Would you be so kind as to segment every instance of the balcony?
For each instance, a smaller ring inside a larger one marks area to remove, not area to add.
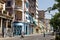
[[[11,20],[14,18],[11,16],[6,15],[1,13],[0,16],[2,18],[8,19]]]
[[[37,26],[37,21],[34,17],[33,20],[33,24]]]
[[[13,7],[11,6],[13,5],[12,2],[13,1],[6,1],[5,9],[8,10],[6,11],[12,10]]]
[[[3,11],[3,14],[6,15],[7,15],[7,11]]]
[[[3,18],[12,20],[14,18],[11,16],[7,15],[7,11],[3,11],[3,14],[2,11],[0,11],[0,17]]]
[[[15,11],[15,20],[20,21],[22,20],[22,12],[20,11]]]
[[[15,0],[15,2],[16,6],[21,7],[22,7],[22,0]]]
[[[34,16],[34,13],[31,13],[32,16]]]
[[[5,0],[0,0],[1,3],[5,3],[7,1]]]
[[[16,4],[15,9],[15,10],[22,11],[22,7],[18,7]]]

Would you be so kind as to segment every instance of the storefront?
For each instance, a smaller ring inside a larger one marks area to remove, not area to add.
[[[16,35],[21,35],[22,31],[24,31],[24,24],[23,23],[15,22],[13,24],[13,33],[14,37]]]
[[[28,35],[33,33],[33,27],[29,26],[29,24],[27,23],[17,22],[13,24],[13,34],[14,36],[18,35],[22,35],[21,34],[23,31],[24,35]]]

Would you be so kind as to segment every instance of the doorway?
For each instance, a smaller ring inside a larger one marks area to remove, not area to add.
[[[14,35],[21,35],[22,30],[22,26],[19,26],[15,25],[14,28]]]

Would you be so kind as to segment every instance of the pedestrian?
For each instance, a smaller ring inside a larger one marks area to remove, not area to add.
[[[44,36],[45,38],[45,33],[43,34]]]
[[[22,32],[21,35],[22,38],[24,38],[24,32]]]

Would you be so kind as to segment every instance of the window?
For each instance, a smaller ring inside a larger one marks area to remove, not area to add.
[[[31,17],[28,18],[31,20]]]
[[[27,33],[27,25],[26,27],[26,35]]]
[[[28,5],[29,6],[27,2],[26,1],[26,6],[28,9]]]
[[[3,12],[1,11],[0,11],[1,14]]]
[[[7,1],[7,6],[11,6],[11,1]]]
[[[28,19],[27,16],[26,19]]]
[[[39,33],[39,31],[40,30],[36,29],[36,33]]]
[[[12,12],[10,10],[9,12],[9,16],[12,16]]]
[[[8,28],[11,28],[11,21],[9,21],[8,24]]]

